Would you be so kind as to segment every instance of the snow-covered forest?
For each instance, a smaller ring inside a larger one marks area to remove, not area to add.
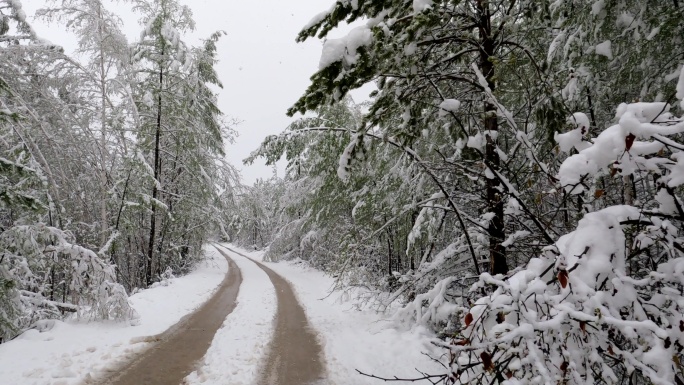
[[[130,3],[142,23],[139,40],[129,43],[119,28],[120,20],[97,0],[70,0],[51,2],[38,11],[36,23],[59,23],[78,36],[79,60],[67,55],[61,47],[43,40],[35,33],[19,0],[0,0],[0,213],[0,340],[10,338],[39,319],[59,317],[66,312],[89,311],[83,315],[97,319],[134,317],[127,305],[126,292],[146,287],[166,275],[186,273],[202,256],[201,249],[209,236],[220,233],[220,224],[237,182],[235,169],[223,160],[224,143],[233,138],[230,123],[215,104],[215,92],[221,85],[214,68],[219,32],[207,37],[203,45],[195,47],[184,44],[183,35],[194,26],[190,10],[176,1],[134,1]]]
[[[194,27],[191,11],[177,0],[129,0],[141,21],[140,39],[130,42],[120,30],[118,18],[98,0],[60,0],[48,4],[29,22],[19,0],[0,0],[0,341],[12,338],[38,320],[72,315],[102,320],[136,318],[126,294],[191,270],[203,256],[203,244],[219,239],[252,249],[264,249],[267,261],[301,260],[335,277],[335,289],[363,295],[364,306],[391,316],[399,328],[425,327],[438,337],[440,370],[422,372],[411,380],[449,384],[684,384],[684,3],[677,0],[335,0],[327,11],[311,10],[312,19],[293,40],[322,40],[320,63],[307,88],[287,112],[294,121],[279,134],[267,137],[244,162],[286,162],[286,174],[245,185],[223,154],[235,134],[230,111],[221,111],[215,101],[222,85],[215,69],[220,31],[208,36],[199,47],[184,43],[184,35]],[[79,36],[78,60],[36,34],[30,23],[59,23]],[[349,92],[371,84],[375,89],[366,100],[354,100]],[[327,37],[349,23],[344,37]]]

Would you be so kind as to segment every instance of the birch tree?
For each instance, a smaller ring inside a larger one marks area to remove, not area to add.
[[[61,317],[64,312],[75,312],[81,316],[97,319],[127,319],[135,315],[128,304],[125,290],[115,282],[114,267],[91,250],[79,244],[79,236],[67,230],[73,220],[83,219],[88,214],[78,211],[78,204],[71,204],[61,198],[79,191],[65,187],[82,178],[86,165],[75,161],[71,143],[83,143],[79,160],[88,159],[89,141],[88,126],[74,108],[80,103],[77,94],[71,94],[74,77],[69,74],[80,66],[67,58],[59,47],[40,39],[27,22],[19,1],[0,2],[0,12],[3,21],[0,68],[0,104],[3,112],[0,121],[0,137],[2,141],[0,188],[2,192],[0,239],[0,261],[1,301],[5,306],[0,317],[0,339],[10,338],[40,319]]]
[[[119,73],[127,71],[124,67],[128,61],[128,44],[120,29],[121,21],[104,7],[100,0],[65,0],[60,2],[53,2],[56,6],[38,10],[37,15],[45,19],[62,22],[78,36],[79,52],[88,56],[91,65],[82,68],[84,77],[80,91],[85,92],[87,84],[92,84],[92,91],[99,105],[93,107],[94,114],[93,119],[99,121],[99,170],[100,188],[99,219],[100,225],[99,232],[100,245],[104,246],[107,241],[110,230],[108,207],[110,200],[108,192],[113,164],[117,163],[112,158],[110,140],[116,138],[111,127],[112,121],[110,117],[115,107],[111,98],[114,80]]]

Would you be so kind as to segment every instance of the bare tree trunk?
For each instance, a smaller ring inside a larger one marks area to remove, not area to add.
[[[498,178],[487,178],[486,185],[486,199],[488,212],[493,214],[488,226],[490,262],[490,273],[495,274],[506,274],[508,270],[505,248],[502,244],[505,238],[504,215],[504,206]],[[490,89],[495,91],[495,72],[493,64],[490,60],[494,55],[496,43],[493,38],[491,24],[491,13],[488,0],[477,0],[477,6],[479,17],[478,25],[480,40],[480,67]],[[486,99],[484,109],[484,127],[486,136],[485,165],[494,172],[499,170],[500,161],[495,137],[498,129],[497,107],[490,101]]]
[[[391,241],[389,236],[389,234],[387,238],[388,254],[387,263],[388,263],[387,267],[388,269],[387,274],[388,272],[388,276],[392,276],[392,252]]]
[[[152,194],[153,202],[152,202],[148,251],[146,275],[146,283],[148,286],[152,284],[154,247],[156,228],[156,212],[158,196],[159,192],[157,186],[160,181],[161,170],[160,147],[162,104],[163,80],[164,69],[162,61],[165,49],[164,43],[162,41],[161,58],[159,65],[159,87],[157,111],[155,137],[154,164],[154,180]]]
[[[628,175],[623,176],[624,196],[624,205],[634,206],[634,189],[632,177]],[[626,235],[625,246],[626,255],[630,255],[632,252],[632,246],[634,242],[634,238],[631,231],[627,231],[625,235]],[[630,259],[627,263],[626,269],[626,273],[631,275],[631,264],[632,260]]]

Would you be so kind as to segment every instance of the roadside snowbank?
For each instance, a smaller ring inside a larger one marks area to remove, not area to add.
[[[114,368],[117,363],[129,359],[148,345],[147,338],[161,333],[179,321],[182,317],[196,309],[211,296],[223,279],[228,269],[227,261],[211,246],[204,249],[208,259],[194,271],[183,277],[171,279],[166,286],[160,285],[134,294],[129,300],[140,316],[139,325],[131,326],[127,323],[98,322],[58,321],[43,323],[52,329],[41,332],[32,328],[15,339],[0,346],[0,379],[3,384],[68,385],[76,384]]]
[[[435,338],[433,334],[422,328],[407,331],[394,329],[388,314],[380,314],[367,310],[357,310],[356,300],[345,293],[335,292],[328,296],[330,289],[334,282],[333,278],[300,262],[282,262],[276,263],[262,262],[291,283],[300,303],[304,308],[310,323],[317,333],[324,352],[329,384],[340,385],[376,385],[381,381],[360,375],[356,370],[384,377],[415,378],[424,376],[415,369],[431,374],[444,373],[445,369],[423,353],[436,357],[445,352],[430,343]],[[231,248],[259,261],[263,260],[263,251],[246,251],[230,245]]]
[[[187,385],[201,384],[206,385],[249,385],[254,384],[261,368],[262,361],[267,355],[273,333],[274,319],[277,307],[277,300],[275,290],[267,274],[251,261],[224,248],[222,250],[228,254],[238,266],[242,275],[242,283],[238,294],[236,307],[216,333],[210,347],[201,362],[198,369],[185,378]]]

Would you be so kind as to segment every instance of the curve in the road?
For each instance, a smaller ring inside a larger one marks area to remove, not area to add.
[[[277,308],[274,335],[270,345],[270,350],[262,368],[262,374],[259,380],[258,385],[302,385],[321,384],[325,383],[324,375],[323,354],[315,333],[309,325],[304,311],[297,299],[289,282],[266,266],[232,249],[227,250],[247,258],[257,265],[268,275],[276,290],[277,300]]]
[[[209,347],[216,332],[236,306],[236,300],[242,279],[238,266],[222,252],[229,265],[229,271],[217,290],[210,299],[194,312],[184,318],[165,332],[153,338],[157,342],[139,357],[118,370],[99,384],[105,385],[171,385],[180,384],[186,376],[192,372],[197,361],[203,357]]]

